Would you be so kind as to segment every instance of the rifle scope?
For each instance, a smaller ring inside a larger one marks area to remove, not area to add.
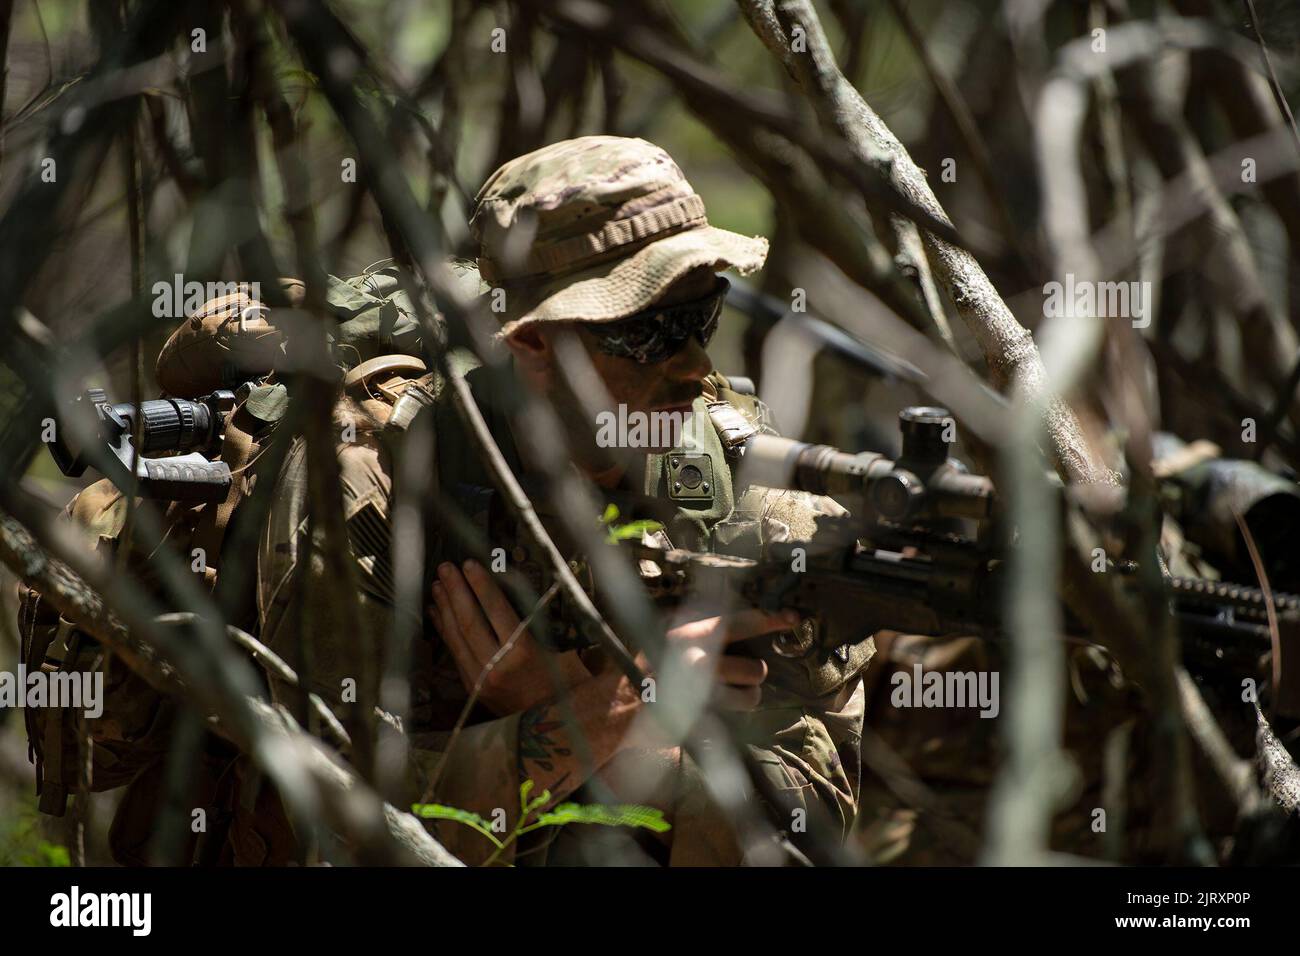
[[[815,494],[859,496],[878,517],[895,522],[940,518],[986,519],[991,515],[995,492],[989,478],[969,474],[963,464],[949,456],[949,447],[955,439],[955,423],[945,408],[911,406],[899,413],[903,452],[896,461],[875,452],[850,454],[830,446],[816,445],[768,435],[756,435],[745,444],[743,454],[743,481],[766,486],[797,489]]]
[[[124,494],[133,486],[131,473],[134,468],[136,492],[144,497],[188,501],[224,500],[232,478],[225,463],[208,461],[203,452],[217,448],[227,413],[235,406],[234,392],[221,389],[196,400],[170,398],[147,400],[140,403],[111,403],[102,388],[90,388],[63,414],[50,450],[60,470],[69,477],[81,477],[87,465],[103,463],[104,472]],[[86,454],[91,445],[98,445],[112,454],[89,462]],[[132,445],[139,430],[140,448]],[[148,453],[160,453],[165,457],[149,458]]]

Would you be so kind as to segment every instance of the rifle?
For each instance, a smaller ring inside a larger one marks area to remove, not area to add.
[[[745,445],[737,481],[842,497],[860,507],[848,516],[821,516],[812,540],[771,543],[761,558],[660,548],[637,540],[623,544],[640,563],[643,578],[657,604],[668,607],[687,601],[706,611],[748,606],[772,610],[792,607],[816,622],[810,642],[792,631],[771,640],[770,652],[785,657],[816,655],[823,659],[884,629],[929,635],[970,634],[997,641],[1003,637],[1005,548],[998,523],[996,494],[989,478],[971,474],[948,453],[954,425],[946,410],[912,407],[901,412],[902,452],[896,461],[874,453],[855,453],[759,434]],[[1224,582],[1166,575],[1162,581],[1164,599],[1177,624],[1185,666],[1196,673],[1253,673],[1272,651],[1266,596],[1259,588]],[[1300,675],[1294,671],[1300,652],[1300,596],[1272,592],[1284,664],[1280,684],[1272,689],[1275,712],[1300,718]],[[566,625],[562,602],[552,609],[550,643],[558,647],[582,646],[586,640]],[[572,564],[599,602],[601,562],[578,559]],[[1108,562],[1107,571],[1119,574],[1128,589],[1137,588],[1137,565],[1132,562]],[[1084,625],[1066,609],[1064,630],[1071,636],[1088,637]]]

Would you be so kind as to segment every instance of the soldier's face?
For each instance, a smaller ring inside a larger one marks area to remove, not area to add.
[[[712,371],[712,363],[704,348],[695,337],[690,337],[677,353],[660,362],[643,364],[634,359],[608,355],[595,346],[594,337],[580,324],[574,329],[584,343],[593,365],[605,384],[615,406],[625,405],[628,411],[689,413],[693,401],[703,392],[703,379]],[[673,284],[654,304],[667,305],[695,300],[707,294],[716,286],[717,278],[711,270],[703,269],[689,273]]]
[[[592,366],[603,382],[614,413],[690,413],[692,403],[703,393],[703,380],[712,370],[711,360],[700,342],[692,336],[675,354],[660,362],[643,364],[632,358],[608,355],[595,346],[594,338],[579,322],[571,325],[532,326],[509,340],[521,371],[534,387],[551,397],[563,415],[575,414],[580,419],[590,417],[580,411],[565,384],[559,365],[557,342],[561,335],[575,335],[583,344]],[[708,294],[717,285],[717,276],[706,268],[690,272],[669,287],[656,303],[665,305],[696,300]],[[648,447],[644,451],[667,451],[667,447]]]

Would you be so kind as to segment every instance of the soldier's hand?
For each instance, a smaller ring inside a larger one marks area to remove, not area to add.
[[[438,568],[438,581],[433,584],[434,607],[430,617],[455,660],[463,686],[470,692],[482,681],[478,699],[498,716],[516,713],[553,699],[564,688],[572,687],[591,676],[574,651],[556,655],[542,648],[525,628],[507,651],[501,651],[519,627],[521,620],[491,573],[476,561],[465,561],[463,570],[448,562]]]
[[[679,649],[686,666],[700,676],[715,682],[720,703],[729,709],[744,710],[754,709],[761,701],[761,686],[768,673],[767,664],[759,659],[725,654],[725,649],[731,644],[762,635],[787,630],[798,623],[799,615],[793,611],[769,612],[756,609],[748,609],[735,613],[679,623],[667,631],[669,646]]]

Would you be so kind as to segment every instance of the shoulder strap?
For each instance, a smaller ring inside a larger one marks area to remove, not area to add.
[[[753,436],[759,434],[778,434],[770,408],[754,394],[751,380],[740,378],[730,379],[714,371],[705,380],[705,393],[710,419],[719,436],[728,459],[734,461],[739,455],[741,447]],[[739,384],[744,390],[733,388],[733,382]]]
[[[193,538],[193,547],[203,548],[205,559],[204,583],[211,587],[215,582],[215,569],[219,569],[224,538],[233,513],[245,496],[250,477],[246,472],[260,448],[260,444],[253,436],[260,431],[259,422],[248,409],[246,403],[234,410],[228,418],[222,443],[221,458],[231,470],[232,480],[226,498],[215,506],[206,507],[196,526]]]
[[[721,440],[725,454],[730,459],[738,458],[740,449],[750,438],[759,433],[759,427],[752,422],[736,407],[725,401],[708,402],[707,408],[711,421]]]

